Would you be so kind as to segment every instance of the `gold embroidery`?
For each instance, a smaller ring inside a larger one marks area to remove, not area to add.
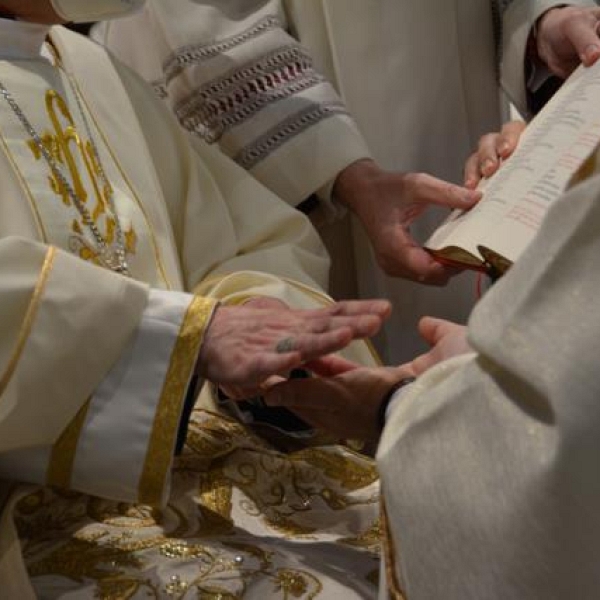
[[[376,484],[358,490],[358,481],[370,481],[371,460],[342,448],[329,448],[285,454],[274,450],[239,423],[203,410],[193,411],[187,443],[173,475],[171,503],[163,510],[93,498],[80,494],[47,489],[22,500],[17,507],[15,517],[28,569],[37,592],[41,597],[47,585],[56,593],[84,588],[96,597],[125,598],[132,592],[138,597],[167,598],[167,587],[184,590],[173,598],[239,599],[267,597],[279,600],[327,598],[332,587],[341,598],[346,584],[364,598],[376,598],[377,590],[369,578],[378,556],[368,544],[377,535]],[[329,545],[328,571],[344,573],[344,579],[320,581],[318,561],[303,561],[311,555],[311,543]],[[338,461],[328,456],[339,452],[344,458]],[[222,523],[222,528],[214,527],[207,519]],[[355,471],[361,475],[349,475],[344,471]],[[326,501],[332,492],[335,502]]]
[[[381,519],[377,519],[369,529],[357,536],[340,540],[340,543],[349,545],[349,546],[361,548],[376,552],[380,548],[382,537]]]
[[[47,252],[42,266],[41,271],[24,318],[20,333],[14,350],[12,356],[4,373],[0,379],[0,397],[2,396],[10,381],[13,375],[30,334],[33,326],[33,322],[37,314],[42,295],[54,262],[56,251],[55,247],[50,247]]]
[[[231,531],[233,527],[233,522],[231,517],[232,507],[232,486],[220,469],[212,469],[200,477],[198,494],[198,498],[200,502],[199,509],[202,514],[202,531],[203,535],[213,535],[226,532]]]
[[[388,591],[392,600],[407,600],[401,588],[396,572],[397,556],[393,538],[390,530],[386,507],[382,497],[381,504],[382,540],[383,552],[383,557],[387,582],[388,586]]]
[[[322,590],[322,586],[320,582],[309,573],[295,570],[280,570],[275,578],[275,587],[276,591],[283,592],[283,596],[284,600],[291,598],[301,598],[306,596],[307,600],[312,600],[318,596]],[[314,583],[315,589],[309,592],[309,586],[312,581]]]
[[[47,484],[69,489],[76,451],[81,432],[84,425],[90,404],[89,399],[82,407],[74,418],[58,439],[53,446],[46,477]]]
[[[205,329],[216,306],[217,301],[196,296],[192,301],[185,316],[174,348],[156,413],[139,488],[139,501],[148,504],[157,504],[161,502],[165,479],[172,461],[174,444],[186,388],[203,340]]]
[[[345,490],[356,490],[370,485],[378,480],[378,474],[373,461],[364,456],[357,453],[352,453],[349,449],[344,453],[335,453],[322,448],[311,448],[295,453],[293,459],[303,461],[324,472],[327,476],[340,482]]]
[[[116,226],[115,217],[108,209],[110,205],[109,198],[114,194],[109,182],[102,184],[101,167],[98,163],[90,141],[84,142],[78,133],[75,122],[64,99],[56,90],[49,90],[46,94],[46,108],[54,131],[41,134],[42,144],[58,165],[63,165],[68,172],[74,191],[84,204],[93,203],[89,210],[96,226],[103,232],[106,242],[110,245],[114,242]],[[75,234],[75,239],[71,240],[71,249],[76,251],[81,258],[99,264],[98,253],[86,240],[82,232],[86,227],[81,216],[73,221],[72,230]],[[52,172],[49,176],[49,185],[54,194],[60,197],[66,207],[72,206],[70,196],[63,185]],[[131,224],[128,229],[124,229],[126,254],[134,254],[136,250],[136,235]],[[27,143],[35,159],[39,161],[44,157],[34,140],[29,140]],[[93,192],[90,197],[79,167],[78,158],[82,161]]]
[[[0,140],[7,159],[9,162],[28,201],[34,217],[40,239],[44,242],[47,243],[49,239],[46,231],[38,208],[30,188],[26,180],[10,150],[4,135],[0,127]]]

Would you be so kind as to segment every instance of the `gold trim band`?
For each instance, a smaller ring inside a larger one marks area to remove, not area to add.
[[[44,262],[23,321],[23,324],[14,350],[12,356],[4,373],[0,379],[0,398],[5,391],[16,369],[26,343],[30,335],[39,306],[44,289],[53,266],[56,253],[55,247],[50,247],[45,256]]]
[[[80,409],[73,420],[69,424],[52,447],[51,454],[46,476],[46,484],[68,490],[71,486],[71,480],[78,442],[85,423],[91,400],[88,400]]]
[[[385,571],[389,594],[392,600],[406,600],[406,596],[402,591],[397,575],[395,566],[396,564],[396,553],[395,546],[389,526],[389,521],[385,504],[382,495],[381,506],[382,545]]]
[[[205,332],[217,304],[217,300],[201,297],[195,297],[190,304],[185,316],[173,351],[155,417],[139,486],[139,502],[146,504],[157,505],[161,503],[165,480],[172,462],[175,443],[186,390],[192,370],[196,363]]]

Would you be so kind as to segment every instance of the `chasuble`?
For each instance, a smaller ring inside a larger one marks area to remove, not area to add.
[[[396,307],[377,342],[388,363],[404,362],[425,349],[416,329],[419,318],[427,313],[464,323],[475,301],[475,282],[471,273],[455,278],[443,291],[385,276],[378,267],[360,225],[347,219],[332,224],[329,217],[343,214],[330,195],[337,174],[359,158],[373,157],[383,168],[403,172],[425,172],[461,184],[464,163],[483,134],[499,129],[503,111],[497,79],[523,112],[527,107],[524,69],[527,37],[537,18],[547,9],[564,3],[556,0],[371,0],[291,0],[245,1],[150,0],[141,13],[97,26],[94,36],[151,83],[187,130],[212,143],[294,207],[316,192],[321,199],[320,209],[311,214],[333,257],[332,292],[337,297],[387,297]],[[415,238],[423,243],[446,215],[433,208],[410,227]],[[568,4],[594,6],[593,0],[576,0]]]
[[[198,139],[190,140],[144,83],[94,43],[63,29],[0,20],[0,81],[6,92],[0,100],[0,306],[2,327],[0,338],[0,595],[7,600],[40,597],[164,598],[188,594],[230,597],[361,597],[374,593],[369,576],[377,567],[377,479],[372,461],[343,447],[315,447],[291,454],[280,453],[240,424],[216,412],[206,387],[189,423],[188,443],[179,459],[173,458],[184,400],[206,326],[216,302],[239,303],[256,296],[272,296],[298,308],[326,305],[327,255],[308,220],[279,200],[228,159]],[[74,189],[104,240],[111,243],[121,229],[130,278],[106,270],[86,219],[52,167],[52,161]],[[373,355],[364,344],[355,344],[347,356],[372,365]],[[340,552],[326,561],[323,542],[334,542]]]
[[[387,513],[386,573],[381,580],[389,583],[381,598],[390,591],[402,593],[410,600],[541,599],[596,599],[600,588],[600,475],[597,462],[600,455],[600,381],[598,374],[600,315],[600,271],[595,267],[600,249],[600,147],[583,167],[573,188],[551,208],[539,233],[529,249],[478,305],[469,322],[469,340],[474,353],[447,361],[430,370],[397,400],[380,444],[378,458]]]

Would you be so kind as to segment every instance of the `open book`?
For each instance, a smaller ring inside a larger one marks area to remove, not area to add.
[[[481,184],[483,199],[470,212],[454,211],[424,245],[442,262],[491,272],[497,275],[504,273],[520,255],[534,237],[549,207],[568,187],[571,181],[581,178],[585,172],[599,169],[597,149],[600,142],[600,62],[588,69],[580,67],[568,80],[525,131],[516,150],[495,175]]]

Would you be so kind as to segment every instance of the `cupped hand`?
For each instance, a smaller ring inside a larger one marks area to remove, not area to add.
[[[477,150],[466,161],[464,172],[465,187],[473,189],[477,186],[482,178],[489,178],[499,169],[503,161],[512,155],[516,148],[522,134],[526,128],[526,123],[519,121],[512,121],[505,124],[500,132],[487,134],[481,137]]]
[[[363,225],[374,249],[379,265],[389,275],[409,279],[428,284],[443,285],[459,271],[441,265],[413,239],[410,233],[410,225],[423,214],[430,205],[469,209],[482,197],[479,192],[460,187],[421,173],[410,173],[406,174],[384,171],[371,160],[361,160],[350,165],[338,176],[334,189],[334,196],[355,213]]]
[[[449,321],[425,316],[419,323],[419,330],[422,337],[431,347],[429,351],[419,356],[405,367],[410,370],[418,377],[434,366],[449,359],[472,351],[467,340],[467,328]]]
[[[331,373],[339,372],[331,377],[289,381],[275,386],[265,395],[265,400],[268,405],[288,408],[313,427],[340,437],[373,441],[379,436],[378,416],[381,404],[391,388],[400,380],[414,374],[407,368],[354,368],[346,361],[334,359],[331,365]]]
[[[551,8],[538,21],[536,41],[536,49],[538,57],[554,74],[565,80],[580,63],[591,67],[600,57],[600,40],[599,36],[600,16],[600,8],[585,8],[567,6]]]
[[[307,362],[342,349],[355,339],[370,337],[376,333],[390,313],[391,307],[386,300],[340,302],[326,308],[314,310],[295,310],[284,307],[221,306],[217,308],[206,333],[199,359],[197,370],[200,375],[215,384],[239,386],[246,388],[258,386],[271,376],[287,372]]]

